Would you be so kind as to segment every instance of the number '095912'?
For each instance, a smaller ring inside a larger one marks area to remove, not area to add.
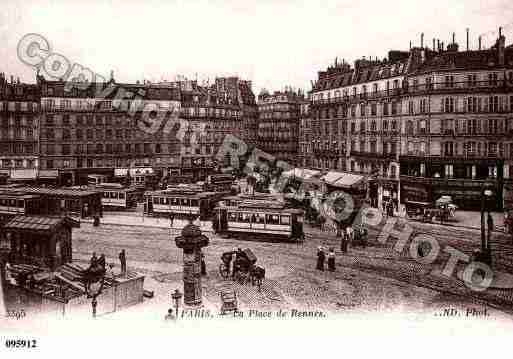
[[[7,339],[5,342],[5,346],[6,348],[17,349],[21,348],[22,349],[30,349],[37,348],[37,340],[33,339]]]

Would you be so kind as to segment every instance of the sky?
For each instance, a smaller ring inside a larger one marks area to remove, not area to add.
[[[201,81],[209,79],[211,83],[216,76],[236,76],[253,81],[253,90],[257,94],[262,87],[274,92],[288,86],[309,90],[319,71],[333,63],[335,58],[352,62],[361,56],[385,58],[390,49],[407,50],[410,42],[419,47],[421,33],[425,33],[425,45],[431,46],[433,36],[448,44],[454,31],[461,48],[465,47],[466,27],[470,28],[470,48],[477,49],[478,37],[482,33],[484,47],[492,46],[498,34],[498,27],[503,26],[507,44],[513,43],[513,0],[356,1],[342,0],[338,1],[262,0],[258,1],[180,0],[119,0],[106,1],[84,0],[51,1],[35,0],[1,0],[0,21],[0,70],[32,84],[35,80],[35,69],[18,60],[16,48],[21,38],[28,33],[36,33],[47,39],[53,52],[63,55],[72,63],[81,64],[108,78],[113,69],[116,81],[122,82],[174,80],[178,75]]]

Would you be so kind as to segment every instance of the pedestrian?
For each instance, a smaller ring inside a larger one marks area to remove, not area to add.
[[[173,228],[174,218],[173,212],[172,214],[171,212],[169,216],[170,222],[170,228]]]
[[[323,248],[319,246],[318,248],[317,259],[317,265],[316,269],[321,271],[325,271],[324,270],[325,254]]]
[[[123,276],[126,275],[126,253],[124,249],[121,249],[123,250],[119,253],[119,257],[121,268],[121,273]]]
[[[88,268],[92,269],[90,268],[95,268],[97,265],[98,259],[95,252],[94,251],[90,260],[90,267]]]
[[[353,226],[348,226],[346,230],[347,236],[347,241],[351,244],[354,239],[354,231],[352,227]]]
[[[346,229],[344,229],[342,234],[341,243],[341,252],[346,253],[347,253],[348,243],[348,234]]]
[[[104,254],[102,253],[99,258],[97,262],[98,263],[96,264],[104,270],[106,270],[106,259]]]
[[[330,248],[329,250],[327,262],[329,271],[334,272],[335,270],[335,253],[333,248]]]
[[[201,275],[204,276],[206,275],[206,269],[205,256],[202,252],[201,257]]]

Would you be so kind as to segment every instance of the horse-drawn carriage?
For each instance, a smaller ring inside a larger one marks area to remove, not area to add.
[[[265,276],[265,268],[256,265],[257,258],[249,248],[242,250],[239,248],[238,250],[226,252],[222,254],[221,259],[222,262],[219,267],[220,276],[224,279],[229,279],[231,273],[231,279],[243,284],[251,282],[252,285],[257,285],[260,287]],[[233,261],[233,265],[230,263]]]
[[[420,220],[423,222],[432,222],[437,219],[441,222],[447,222],[450,218],[455,217],[456,205],[452,203],[452,198],[449,196],[441,196],[434,204],[430,202],[408,201],[405,202],[407,216],[410,218]]]

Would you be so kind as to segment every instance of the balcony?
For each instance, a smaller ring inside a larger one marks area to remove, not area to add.
[[[360,158],[369,159],[375,159],[392,160],[396,159],[397,155],[396,153],[389,153],[373,152],[359,151],[355,151],[351,150],[350,153],[351,156]]]
[[[488,80],[484,81],[479,81],[472,83],[466,81],[462,82],[455,82],[451,83],[441,82],[412,86],[405,88],[399,88],[360,94],[336,97],[327,99],[317,100],[312,100],[313,105],[333,104],[344,103],[352,103],[370,100],[374,100],[404,95],[416,95],[439,94],[444,93],[448,94],[457,93],[467,93],[498,92],[510,92],[513,88],[513,83],[507,80],[498,80],[491,83]]]
[[[477,180],[475,179],[453,178],[441,178],[425,177],[415,176],[401,175],[400,177],[401,181],[421,183],[422,184],[431,184],[436,186],[451,187],[464,187],[468,189],[480,190],[484,184],[489,184],[497,185],[498,181],[496,178],[482,179]]]

